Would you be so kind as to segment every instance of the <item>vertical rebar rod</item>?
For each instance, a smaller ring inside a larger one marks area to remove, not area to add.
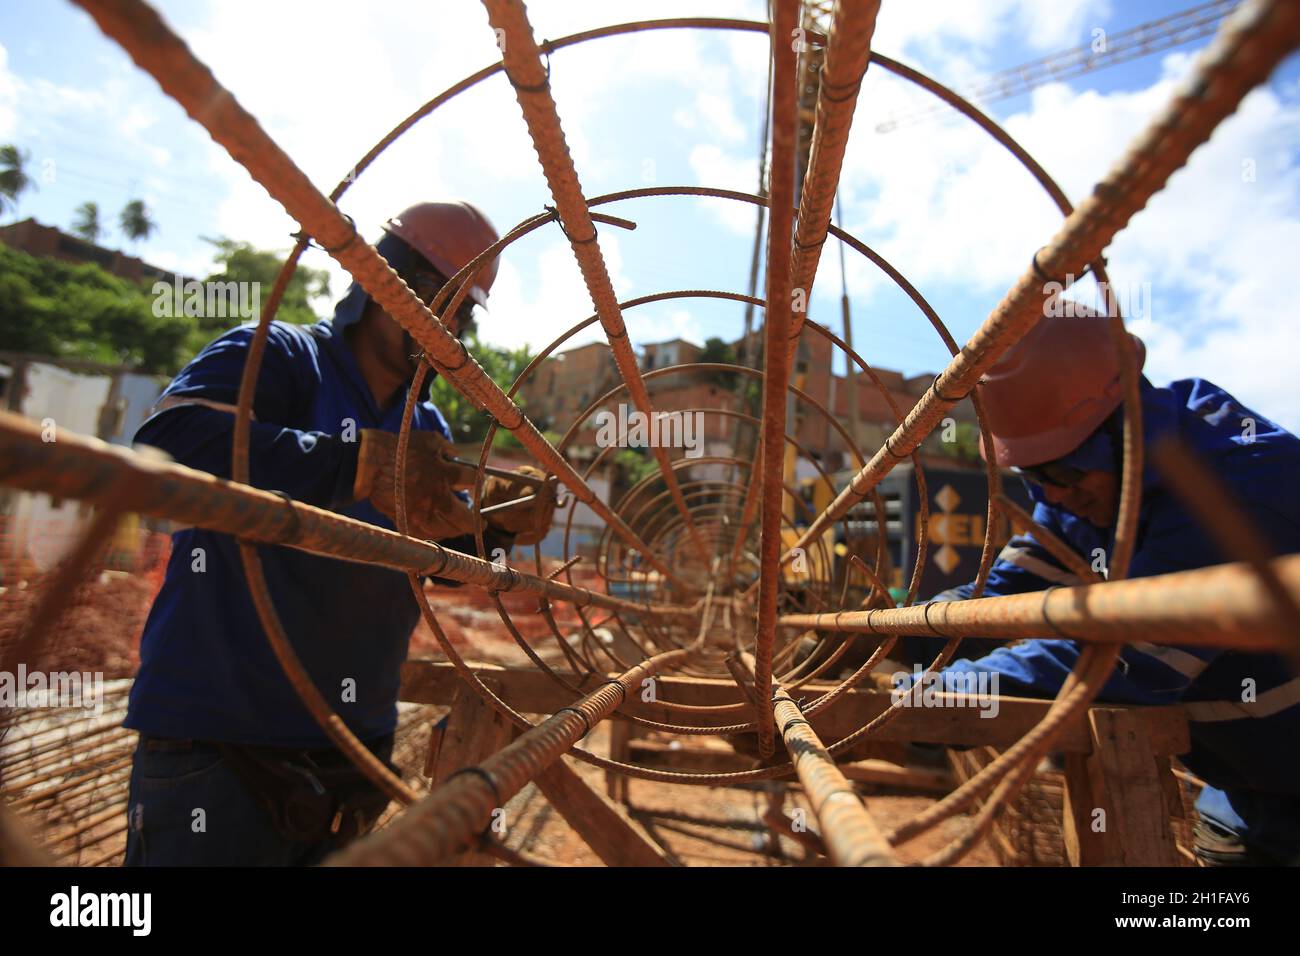
[[[773,646],[775,641],[780,568],[786,395],[791,359],[787,344],[793,309],[790,276],[796,150],[797,90],[795,83],[796,61],[793,39],[799,15],[799,0],[774,0],[770,40],[773,63],[773,86],[771,100],[771,158],[765,318],[760,517],[761,527],[758,614],[754,653],[756,694],[763,701],[771,699]],[[773,715],[768,707],[758,708],[760,754],[769,758],[775,751]]]
[[[871,56],[871,45],[881,0],[838,0],[835,6],[816,103],[816,115],[807,171],[802,184],[791,265],[791,282],[809,301],[823,246],[826,241],[848,141],[859,93]],[[795,312],[790,328],[788,348],[793,358],[807,312]]]

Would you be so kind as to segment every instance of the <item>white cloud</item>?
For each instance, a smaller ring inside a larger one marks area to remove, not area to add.
[[[667,314],[665,325],[655,330],[656,334],[652,337],[643,337],[643,341],[658,340],[669,340],[680,338],[696,344],[703,344],[705,337],[696,318],[688,311],[681,309],[674,309]]]
[[[501,56],[480,4],[440,5],[434,35],[424,29],[431,16],[423,2],[375,7],[360,19],[351,0],[324,0],[305,18],[295,5],[240,2],[211,4],[202,26],[185,34],[198,55],[323,191],[330,189],[347,168],[402,118],[432,96]],[[502,232],[552,200],[513,90],[499,74],[452,100],[390,147],[351,187],[340,203],[366,237],[375,238],[383,221],[414,200],[449,196],[466,197],[481,205]],[[626,92],[669,81],[687,87],[706,66],[695,31],[658,31],[579,44],[552,55],[551,84],[569,147],[585,188],[607,176],[621,186],[642,170],[643,160],[633,157],[626,168],[610,169],[610,164],[625,158],[587,132],[601,116],[616,113]],[[228,193],[218,212],[219,230],[266,247],[285,248],[295,223],[219,151],[211,162]],[[528,8],[536,39],[555,38],[593,26],[592,8],[565,3],[538,3]],[[699,13],[699,4],[678,0],[621,5],[616,16],[595,19],[595,23]],[[335,289],[344,289],[349,278],[332,260],[313,252],[307,264],[329,269]],[[708,14],[761,13],[761,3],[715,2]],[[712,97],[704,104],[712,123],[727,131],[726,102]],[[552,264],[539,260],[524,268],[527,275]],[[555,279],[543,273],[538,287],[551,290]],[[538,301],[521,293],[519,302]]]
[[[17,117],[15,107],[18,97],[18,81],[8,68],[8,50],[0,43],[0,137],[10,137],[17,125]]]
[[[754,191],[756,187],[757,174],[756,161],[725,152],[720,147],[710,144],[702,144],[693,148],[689,155],[689,162],[699,184],[713,187]],[[723,200],[708,203],[707,207],[715,212],[722,224],[739,237],[752,237],[755,226],[755,213],[750,204]]]
[[[536,262],[538,281],[530,285],[518,267],[516,256],[502,260],[492,289],[488,313],[480,312],[478,324],[481,336],[489,342],[515,347],[526,344],[535,351],[548,344],[566,330],[594,312],[593,304],[570,245],[543,232],[520,241],[526,259]],[[630,282],[623,273],[620,245],[616,234],[605,234],[601,240],[601,248],[610,277],[621,299],[629,295]],[[561,349],[606,339],[598,322],[571,338]],[[632,315],[626,317],[635,340]]]
[[[916,55],[923,60],[945,61],[953,49],[960,49],[973,63],[1008,65],[1004,50],[1012,36],[1020,43],[1045,53],[1078,44],[1086,26],[1104,24],[1109,7],[1105,0],[1055,0],[1051,4],[1037,0],[986,0],[980,4],[965,0],[929,0],[924,3],[883,3],[873,38],[873,47],[889,55]],[[948,74],[940,78],[947,82],[958,78]]]
[[[1151,286],[1151,315],[1134,317],[1132,329],[1148,341],[1148,375],[1157,383],[1196,375],[1216,381],[1260,413],[1294,429],[1300,425],[1291,358],[1300,348],[1300,332],[1291,320],[1294,250],[1300,247],[1300,174],[1292,146],[1300,129],[1300,105],[1293,89],[1284,97],[1269,89],[1257,89],[1119,235],[1107,252],[1111,276],[1123,301],[1126,291]],[[984,134],[968,124],[927,124],[884,135],[855,135],[847,157],[844,178],[850,229],[873,245],[927,295],[960,289],[980,320],[1058,227],[1062,218],[1026,172]],[[1076,201],[1086,194],[1169,99],[1192,63],[1187,54],[1172,54],[1164,60],[1161,78],[1144,90],[1103,94],[1054,85],[1035,90],[1028,109],[1007,119],[1006,127]],[[849,278],[859,300],[868,304],[888,280],[855,257]],[[1242,181],[1253,160],[1256,181]],[[1081,297],[1096,291],[1080,286]]]

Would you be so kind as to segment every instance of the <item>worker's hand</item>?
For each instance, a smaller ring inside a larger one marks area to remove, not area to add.
[[[485,516],[490,526],[514,535],[514,544],[525,545],[538,543],[550,529],[557,502],[554,482],[538,483],[492,475],[486,479],[481,505],[483,509],[533,495],[532,499],[521,504],[495,511]],[[546,478],[543,472],[531,466],[522,466],[519,470],[522,474],[541,479]]]
[[[474,524],[472,511],[453,491],[459,467],[446,460],[455,450],[448,441],[435,432],[411,430],[406,464],[406,502],[410,534],[434,541],[473,532]],[[353,492],[357,500],[368,498],[377,510],[396,522],[395,490],[397,434],[377,429],[362,429]]]

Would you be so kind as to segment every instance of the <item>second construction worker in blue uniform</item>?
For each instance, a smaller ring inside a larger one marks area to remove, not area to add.
[[[1115,703],[1182,706],[1188,715],[1192,748],[1181,761],[1207,784],[1197,801],[1196,854],[1211,865],[1288,864],[1300,861],[1300,677],[1281,655],[1142,643],[1128,645],[1098,700]],[[1090,565],[1103,568],[1114,544],[1122,454],[1122,397],[1118,363],[1104,317],[1077,314],[1044,318],[991,369],[980,385],[994,448],[981,451],[1025,478],[1035,504],[1033,520],[1072,546]],[[1278,554],[1300,552],[1300,440],[1205,379],[1183,379],[1158,389],[1143,376],[1140,395],[1147,447],[1171,435],[1184,442],[1215,474]],[[1128,576],[1136,578],[1225,563],[1233,558],[1223,553],[1148,464],[1144,472],[1136,545]],[[1042,638],[1000,647],[985,641],[965,641],[947,672],[997,675],[999,694],[1017,696],[1054,696],[1079,658],[1080,645],[1070,640]],[[1058,563],[1030,534],[1012,538],[994,564],[984,593],[989,597],[1084,583]],[[940,594],[939,601],[970,598],[973,584]]]

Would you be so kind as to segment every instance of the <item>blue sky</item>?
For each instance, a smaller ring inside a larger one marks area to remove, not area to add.
[[[1300,408],[1291,365],[1300,337],[1290,316],[1294,266],[1300,246],[1300,68],[1294,57],[1215,136],[1109,249],[1112,277],[1149,349],[1148,372],[1157,382],[1195,375],[1212,378],[1269,418],[1300,429]],[[0,1],[0,138],[30,151],[39,189],[23,197],[18,214],[67,228],[79,203],[94,199],[112,223],[128,198],[144,197],[161,228],[135,251],[150,262],[196,275],[209,271],[212,251],[200,237],[223,235],[285,250],[295,224],[71,3]],[[159,4],[164,17],[325,192],[370,146],[417,105],[498,56],[482,5],[470,0],[394,3],[187,0]],[[959,340],[967,339],[1061,219],[1031,178],[981,132],[962,122],[935,120],[882,135],[875,125],[895,112],[926,106],[924,94],[876,69],[863,88],[843,176],[844,224],[892,261],[930,299]],[[761,35],[668,31],[592,42],[553,55],[552,85],[584,188],[591,195],[641,185],[703,184],[753,191],[767,47]],[[502,232],[551,201],[516,104],[504,80],[497,76],[435,113],[361,177],[340,204],[372,238],[385,218],[419,198],[465,197],[483,207]],[[1020,1],[883,3],[874,47],[957,87],[988,73],[1183,9],[1191,2]],[[1078,201],[1167,100],[1205,40],[989,105],[990,111]],[[681,287],[745,290],[754,222],[752,206],[694,199],[656,197],[605,208],[639,223],[636,232],[602,229],[602,245],[621,298]],[[505,259],[483,331],[497,342],[542,344],[590,313],[590,304],[564,238],[552,226],[515,245]],[[855,342],[870,362],[909,373],[937,370],[947,354],[915,308],[868,264],[849,256]],[[762,0],[620,0],[598,4],[538,0],[528,6],[539,39],[624,20],[695,14],[761,19]],[[626,317],[635,342],[740,334],[740,305],[680,300],[630,311]],[[839,257],[828,243],[809,314],[839,331]],[[307,264],[334,269],[336,296],[346,280],[324,253],[313,252]],[[115,231],[106,244],[126,245]]]

